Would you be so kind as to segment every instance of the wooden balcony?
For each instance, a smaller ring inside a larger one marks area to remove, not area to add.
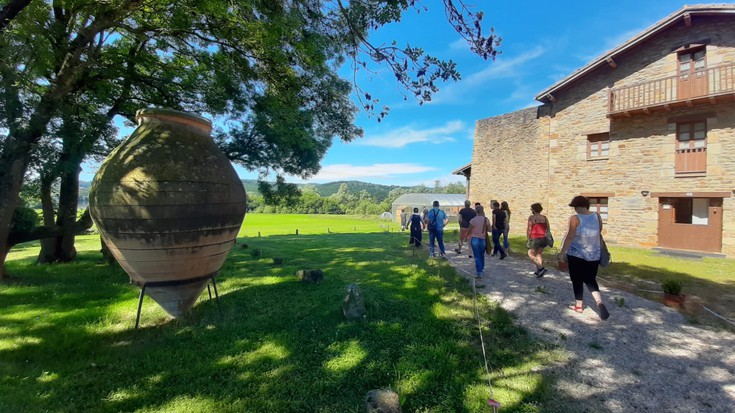
[[[735,102],[735,64],[727,64],[712,67],[684,75],[678,75],[657,79],[628,86],[612,88],[608,90],[608,117],[617,118],[651,113],[655,111],[669,111],[678,107],[690,107],[703,104],[715,104],[726,101]]]

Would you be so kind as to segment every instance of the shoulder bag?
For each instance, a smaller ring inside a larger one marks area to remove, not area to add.
[[[600,261],[599,265],[602,267],[609,267],[612,261],[611,255],[607,247],[601,232],[602,228],[602,222],[600,216],[598,212],[598,220],[600,224],[599,229],[600,227]]]
[[[546,226],[545,241],[546,247],[550,247],[549,248],[553,247],[554,243],[554,239],[551,230],[551,229],[547,218],[546,220]]]
[[[490,234],[489,236],[487,227],[488,228],[487,224],[488,222],[488,218],[484,216],[483,230],[486,240],[485,252],[488,255],[492,254],[492,244]]]

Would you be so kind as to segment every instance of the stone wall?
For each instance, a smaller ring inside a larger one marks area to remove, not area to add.
[[[641,191],[664,192],[734,192],[735,183],[735,102],[710,104],[618,119],[607,118],[608,88],[677,75],[677,48],[687,43],[707,42],[707,67],[735,61],[735,25],[732,20],[698,18],[691,29],[680,23],[663,32],[647,43],[615,58],[617,69],[604,65],[553,94],[557,101],[541,107],[523,110],[478,121],[476,126],[472,168],[471,198],[487,204],[490,199],[509,200],[512,209],[518,213],[512,221],[512,234],[525,234],[525,220],[531,202],[542,202],[557,237],[561,239],[571,210],[567,205],[576,194],[609,194],[609,214],[605,234],[609,242],[633,246],[652,247],[657,245],[658,215],[658,198],[641,195]],[[683,178],[675,176],[676,122],[693,118],[707,119],[707,172],[705,176]],[[723,253],[735,257],[735,200],[731,195],[723,201]],[[610,132],[610,151],[608,158],[587,160],[587,134]]]
[[[470,186],[470,197],[473,202],[480,202],[488,208],[491,200],[507,201],[511,209],[511,233],[516,234],[525,234],[527,218],[530,204],[536,202],[546,205],[548,190],[548,146],[546,135],[549,120],[542,107],[525,109],[510,113],[476,121],[472,163],[472,176]]]

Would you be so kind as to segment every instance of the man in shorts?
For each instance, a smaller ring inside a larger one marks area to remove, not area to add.
[[[455,250],[456,254],[461,254],[463,242],[469,240],[470,232],[469,228],[469,224],[470,220],[476,216],[476,211],[471,207],[471,203],[468,199],[464,203],[465,207],[459,211],[458,217],[460,229],[458,246]]]

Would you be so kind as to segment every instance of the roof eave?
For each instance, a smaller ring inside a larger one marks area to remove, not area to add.
[[[607,63],[607,61],[632,48],[661,31],[676,23],[680,18],[684,18],[685,15],[721,14],[722,15],[735,13],[735,5],[727,4],[720,4],[716,5],[703,5],[685,6],[650,27],[626,42],[602,55],[596,59],[564,78],[552,85],[535,96],[535,100],[545,103],[555,100],[553,94],[564,87],[567,86],[599,66]]]

